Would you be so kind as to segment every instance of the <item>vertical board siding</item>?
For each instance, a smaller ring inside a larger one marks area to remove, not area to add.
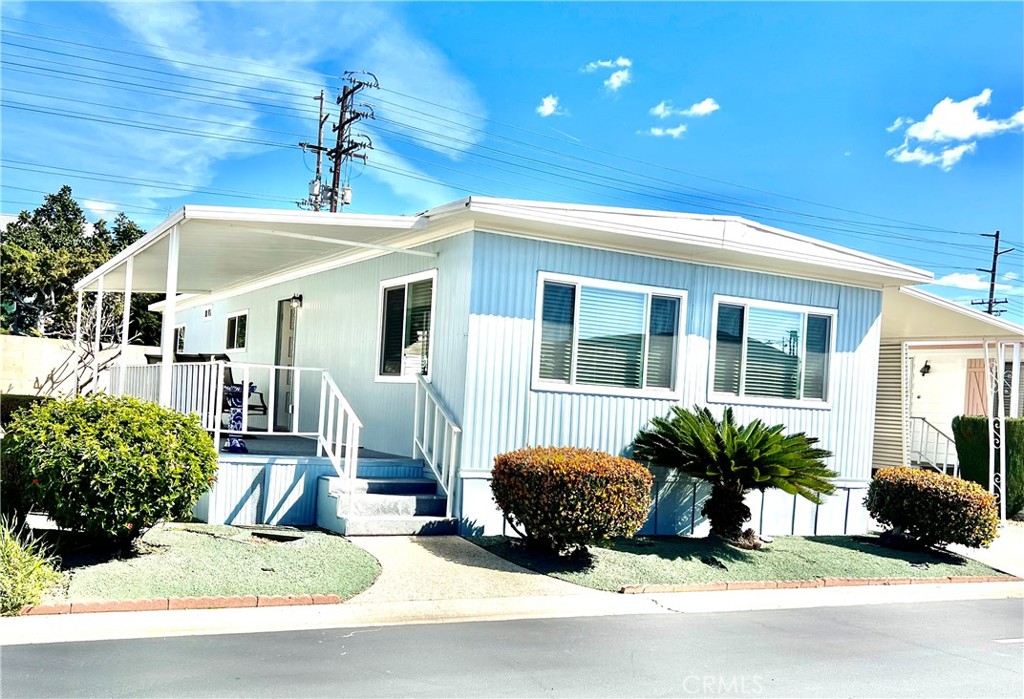
[[[874,290],[732,269],[728,269],[479,232],[474,239],[472,287],[466,361],[473,370],[466,375],[463,470],[481,474],[490,470],[495,454],[527,445],[577,445],[623,454],[637,432],[655,415],[664,415],[678,401],[531,390],[534,321],[538,272],[544,271],[687,291],[681,405],[725,406],[708,401],[708,371],[714,295],[724,295],[837,309],[835,351],[830,372],[830,406],[826,409],[739,405],[733,407],[740,422],[757,418],[820,438],[821,445],[835,453],[829,465],[846,481],[863,482],[870,478],[880,327],[881,293]],[[789,495],[775,503],[775,494],[767,495],[765,533],[812,533],[816,512],[795,504]],[[674,534],[682,515],[678,510],[693,505],[665,487],[666,499],[659,503],[658,521]],[[701,531],[693,523],[689,533]]]
[[[227,314],[248,309],[247,344],[245,350],[229,353],[234,362],[274,363],[276,348],[277,302],[300,293],[304,299],[297,318],[295,366],[327,369],[364,424],[360,444],[371,449],[401,455],[411,455],[414,384],[375,382],[380,281],[437,268],[431,383],[457,421],[463,413],[473,234],[469,233],[422,246],[419,250],[438,253],[438,258],[390,254],[214,302],[212,319],[203,320],[200,306],[177,313],[177,323],[186,325],[186,352],[219,353],[225,350]],[[301,429],[316,431],[317,424],[320,378],[311,374],[303,377],[300,393]],[[268,396],[267,385],[257,388]],[[267,371],[263,373],[264,384],[270,379]]]
[[[908,406],[906,405],[905,350],[902,342],[885,342],[880,345],[878,368],[879,374],[874,431],[873,466],[879,468],[904,465],[906,452],[905,431],[908,414]],[[962,393],[956,398],[962,400]]]
[[[204,496],[205,501],[200,518],[210,523],[221,524],[252,525],[260,524],[298,526],[313,525],[316,521],[316,499],[317,481],[323,475],[337,475],[327,459],[313,459],[278,457],[232,457],[221,459],[218,467],[217,482],[211,492]]]

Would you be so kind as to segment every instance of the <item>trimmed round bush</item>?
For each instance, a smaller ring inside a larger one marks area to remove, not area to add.
[[[647,468],[631,460],[588,449],[565,447],[539,447],[523,449],[499,455],[495,459],[491,485],[495,501],[512,527],[520,529],[529,547],[550,552],[561,552],[613,537],[631,537],[645,524],[651,504],[652,475]]]
[[[4,440],[4,456],[16,459],[16,476],[37,507],[44,509],[60,528],[83,531],[100,539],[126,544],[160,520],[186,518],[199,497],[211,487],[217,470],[217,455],[210,438],[195,415],[183,415],[144,400],[99,394],[71,399],[50,401],[28,407],[15,414]]]
[[[999,521],[995,498],[978,484],[928,470],[900,467],[879,470],[869,486],[865,504],[873,518],[898,533],[916,540],[922,545],[940,547],[954,542],[969,547],[986,547],[995,539]]]

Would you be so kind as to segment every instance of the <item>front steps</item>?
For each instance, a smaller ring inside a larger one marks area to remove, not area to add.
[[[438,493],[438,485],[435,480],[423,477],[424,466],[421,460],[403,459],[366,459],[359,462],[358,476],[352,483],[337,476],[321,476],[318,481],[317,504],[317,526],[348,536],[401,535],[447,535],[457,533],[457,520],[445,517],[447,499]]]

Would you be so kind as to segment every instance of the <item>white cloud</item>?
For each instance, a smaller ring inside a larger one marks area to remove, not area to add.
[[[645,131],[637,132],[641,134],[657,137],[670,137],[674,139],[680,138],[687,130],[687,126],[684,124],[679,124],[678,126],[670,128],[652,127]]]
[[[1020,275],[1014,272],[1007,272],[1002,275],[1002,279],[1006,281],[1014,281],[1020,278]]]
[[[914,123],[914,119],[907,117],[897,117],[892,124],[888,127],[886,129],[887,132],[891,133],[899,129],[905,125],[908,125]]]
[[[602,60],[594,61],[584,66],[581,70],[584,72],[593,72],[600,69],[628,68],[632,67],[632,60],[621,56],[613,60]]]
[[[664,100],[650,109],[648,114],[664,119],[674,116],[695,117],[706,116],[720,109],[720,106],[715,99],[709,97],[685,109],[678,109],[674,107],[672,102],[668,100]]]
[[[567,111],[563,108],[559,106],[559,97],[550,93],[547,97],[542,98],[541,102],[535,109],[536,113],[543,117],[548,117],[554,115],[566,115]]]
[[[906,126],[902,144],[888,150],[886,154],[896,162],[924,165],[935,165],[945,171],[951,170],[966,154],[977,152],[977,140],[1016,130],[1024,130],[1024,108],[1005,119],[995,119],[980,115],[978,109],[991,103],[992,89],[985,88],[978,94],[958,102],[946,97],[938,103],[924,119],[917,121],[908,117],[899,117],[886,130],[892,133]],[[939,145],[938,150],[922,147],[921,143]]]
[[[614,72],[604,81],[605,87],[612,91],[617,91],[622,87],[632,81],[630,71],[628,67]]]
[[[978,108],[989,105],[993,90],[986,88],[978,95],[956,102],[947,97],[940,101],[924,119],[911,125],[906,132],[907,137],[924,142],[943,143],[953,141],[965,141],[977,138],[992,136],[1002,132],[1016,129],[1024,126],[1024,108],[1008,119],[992,119],[978,115]]]
[[[600,60],[589,63],[580,69],[581,72],[590,73],[599,70],[612,70],[613,72],[605,79],[603,83],[607,89],[613,92],[617,91],[627,84],[631,82],[632,75],[630,70],[633,64],[631,59],[621,56],[612,60]]]
[[[91,199],[83,199],[81,203],[84,208],[98,218],[104,218],[108,217],[112,214],[116,214],[119,210],[117,205],[113,203]]]
[[[685,116],[705,116],[719,110],[720,106],[714,99],[709,97],[693,105],[681,113]]]
[[[939,286],[977,291],[987,291],[989,288],[989,280],[976,273],[960,273],[958,272],[945,275],[936,279],[932,284]],[[995,287],[997,291],[1007,291],[1014,288],[1010,285],[997,283]]]
[[[894,161],[902,163],[917,163],[921,165],[937,165],[943,170],[947,172],[967,154],[976,152],[976,143],[972,142],[942,149],[937,153],[926,150],[919,146],[913,149],[909,148],[908,144],[905,140],[900,146],[887,151],[887,155],[892,157]]]
[[[843,155],[846,157],[848,157],[852,155],[852,152],[850,151],[845,151]]]

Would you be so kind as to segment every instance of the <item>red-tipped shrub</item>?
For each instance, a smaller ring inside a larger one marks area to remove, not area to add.
[[[499,455],[495,459],[491,486],[495,501],[511,524],[522,531],[530,547],[553,552],[560,552],[608,538],[634,535],[646,521],[651,503],[652,475],[644,466],[625,458],[587,449],[564,447],[540,447],[523,449]]]
[[[994,497],[975,483],[927,470],[901,467],[878,470],[869,487],[865,505],[873,518],[898,533],[912,538],[925,546],[944,546],[951,542],[970,547],[986,547],[996,538],[999,519]]]

